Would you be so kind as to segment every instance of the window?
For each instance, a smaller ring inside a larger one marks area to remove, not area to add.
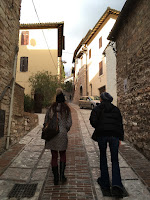
[[[100,37],[99,40],[99,50],[102,46],[102,37]]]
[[[22,31],[21,36],[21,45],[29,45],[29,31]]]
[[[21,57],[20,60],[20,70],[21,72],[25,72],[28,71],[28,57]]]
[[[91,48],[89,51],[89,60],[91,57]]]
[[[99,64],[99,75],[100,77],[103,73],[103,64],[102,60]]]

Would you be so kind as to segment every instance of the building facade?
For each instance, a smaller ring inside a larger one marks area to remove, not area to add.
[[[21,24],[20,26],[19,39],[19,48],[17,65],[16,82],[25,88],[25,94],[31,95],[32,92],[28,81],[29,77],[36,73],[40,71],[46,71],[51,72],[52,75],[60,75],[60,72],[62,64],[62,51],[64,48],[64,43],[63,28],[64,24],[65,23],[62,22],[58,23],[51,23],[29,24]]]
[[[96,24],[93,29],[89,30],[87,34],[81,41],[74,53],[73,59],[75,72],[75,87],[74,102],[78,104],[79,97],[83,95],[98,96],[103,92],[107,90],[107,85],[109,84],[107,75],[106,62],[106,58],[103,53],[109,42],[107,38],[119,14],[119,11],[112,9],[108,7],[104,14]],[[113,80],[112,74],[109,78],[109,79]]]
[[[18,48],[18,44],[19,26],[20,12],[21,0],[11,1],[12,2],[8,1],[2,0],[0,2],[0,152],[4,152],[3,151],[6,147],[6,145],[8,137],[8,133],[10,129],[11,118],[9,117],[11,112],[10,111],[13,105],[11,100],[12,100],[15,82],[16,56],[17,58]]]
[[[150,160],[150,122],[149,124],[150,118],[150,62],[150,23],[149,16],[150,4],[149,0],[127,0],[108,38],[108,39],[116,42],[117,53],[116,57],[117,59],[117,85],[118,105],[122,112],[124,121],[125,134],[125,138],[135,146],[139,150]]]
[[[113,96],[113,104],[116,105],[117,105],[117,89],[116,84],[117,86],[116,75],[116,44],[113,42],[109,42],[109,43],[103,53],[105,57],[106,63],[106,83],[107,81],[106,87],[106,91],[109,93]]]

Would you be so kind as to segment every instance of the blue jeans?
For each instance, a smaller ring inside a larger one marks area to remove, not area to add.
[[[100,151],[100,163],[101,177],[99,178],[101,183],[101,186],[105,188],[111,187],[110,186],[109,175],[107,161],[107,157],[106,153],[107,147],[107,143],[109,143],[110,153],[111,153],[112,171],[112,186],[116,186],[123,187],[121,180],[120,170],[118,157],[119,139],[120,138],[109,136],[100,136],[102,137],[98,137],[98,143]]]

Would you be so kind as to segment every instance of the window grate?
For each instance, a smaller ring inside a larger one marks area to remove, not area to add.
[[[29,198],[34,196],[36,189],[38,184],[15,184],[12,189],[8,195],[9,199],[10,198],[14,197],[18,199],[26,197]]]

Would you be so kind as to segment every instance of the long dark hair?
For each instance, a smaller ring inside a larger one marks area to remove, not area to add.
[[[66,113],[67,115],[68,116],[71,111],[70,110],[69,106],[64,102],[61,103],[60,112],[62,116],[62,113]],[[51,105],[51,109],[54,111],[52,112],[56,112],[56,109],[58,105],[58,102],[55,102]]]

